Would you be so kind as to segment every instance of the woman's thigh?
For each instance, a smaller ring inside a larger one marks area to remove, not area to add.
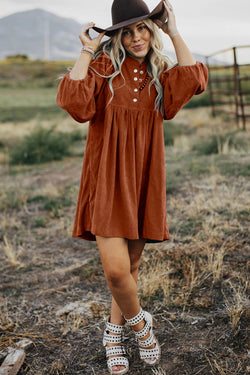
[[[118,269],[122,272],[130,272],[130,260],[128,248],[128,240],[124,238],[116,237],[108,237],[96,236],[96,239],[101,258],[103,266],[105,272],[109,273],[113,270]]]
[[[145,239],[132,240],[118,237],[108,237],[96,236],[96,239],[102,262],[105,273],[109,273],[118,269],[126,273],[133,271],[139,267],[141,257],[146,241]]]

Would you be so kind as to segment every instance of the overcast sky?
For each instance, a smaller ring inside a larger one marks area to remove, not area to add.
[[[236,45],[243,45],[250,44],[250,23],[249,19],[250,9],[250,0],[172,0],[172,4],[176,15],[178,27],[185,40],[192,51],[203,54],[207,54]],[[35,8],[42,8],[61,16],[73,18],[83,24],[89,21],[93,21],[99,26],[111,26],[111,8],[112,0],[8,0],[1,0],[0,14],[0,18],[13,13]],[[158,4],[159,0],[145,0],[151,10]],[[163,37],[166,48],[170,48],[170,43],[167,37]]]

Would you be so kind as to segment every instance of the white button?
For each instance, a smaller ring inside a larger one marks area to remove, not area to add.
[[[144,74],[144,71],[142,70],[141,69],[140,74]]]
[[[142,79],[139,79],[140,84],[142,81]]]
[[[137,102],[137,99],[135,98],[134,97],[133,102]]]
[[[134,77],[134,81],[137,81],[139,79],[136,77]]]
[[[139,71],[136,69],[134,69],[134,73],[137,73]]]
[[[134,92],[138,92],[138,89],[136,88],[135,87]]]

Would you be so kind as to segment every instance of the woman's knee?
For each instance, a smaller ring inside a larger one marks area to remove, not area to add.
[[[113,263],[104,269],[104,270],[107,281],[114,286],[118,286],[123,284],[126,283],[127,278],[130,276],[130,268],[125,266],[121,264],[117,264]]]
[[[117,284],[119,283],[130,274],[130,261],[128,251],[128,247],[127,240],[123,238],[108,238],[96,236],[97,242],[99,249],[102,261],[103,267],[107,281],[113,284]]]

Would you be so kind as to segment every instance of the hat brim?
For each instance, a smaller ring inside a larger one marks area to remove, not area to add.
[[[160,20],[164,24],[167,20],[167,12],[163,3],[163,0],[161,0],[159,4],[153,9],[153,11],[148,14],[138,17],[127,20],[114,25],[110,27],[105,29],[98,27],[94,26],[93,29],[98,32],[100,33],[105,32],[105,35],[109,36],[113,36],[114,32],[121,28],[125,27],[143,20],[150,18],[153,20]]]

